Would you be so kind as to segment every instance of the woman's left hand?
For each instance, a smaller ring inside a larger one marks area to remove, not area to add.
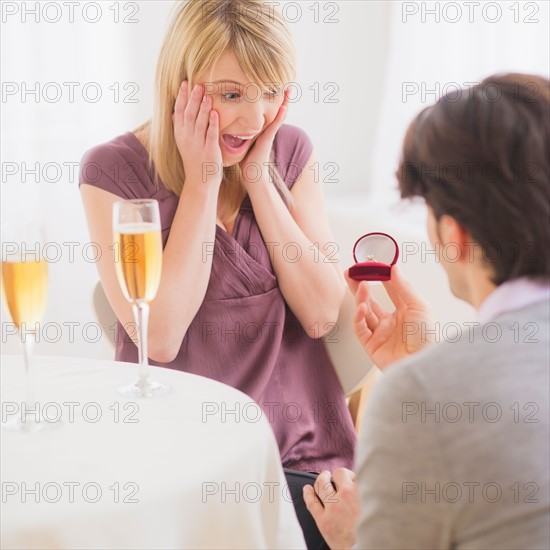
[[[244,187],[248,191],[250,185],[260,181],[269,182],[270,178],[268,169],[270,160],[270,155],[275,136],[285,120],[289,101],[289,91],[287,87],[284,93],[284,99],[275,118],[265,129],[259,136],[245,157],[240,163],[242,175],[242,182]],[[248,174],[251,179],[246,179]],[[261,177],[258,176],[261,170]]]

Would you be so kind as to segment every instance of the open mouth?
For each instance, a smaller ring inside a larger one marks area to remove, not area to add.
[[[225,146],[232,153],[236,154],[240,153],[245,150],[252,141],[255,135],[249,136],[244,136],[227,134],[223,134],[222,138]]]

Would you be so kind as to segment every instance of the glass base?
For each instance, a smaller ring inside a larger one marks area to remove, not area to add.
[[[148,378],[140,378],[131,385],[119,388],[118,392],[126,397],[139,398],[145,398],[168,394],[174,390],[171,386],[154,381],[147,377]]]
[[[63,422],[59,419],[52,421],[41,419],[36,419],[34,415],[30,416],[23,420],[20,415],[2,423],[2,428],[11,431],[18,431],[24,433],[33,433],[55,429],[63,425]]]

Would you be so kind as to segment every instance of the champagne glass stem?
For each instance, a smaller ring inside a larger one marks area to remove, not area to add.
[[[139,368],[139,384],[141,388],[146,388],[149,376],[148,353],[148,338],[147,340],[148,330],[149,306],[147,302],[140,300],[133,303],[134,316],[137,324],[138,336]]]
[[[22,422],[27,423],[27,417],[30,411],[32,410],[36,418],[36,403],[34,397],[34,387],[31,368],[31,359],[35,341],[36,341],[36,333],[32,332],[22,333],[22,342],[25,371],[25,403],[24,416],[22,413]]]

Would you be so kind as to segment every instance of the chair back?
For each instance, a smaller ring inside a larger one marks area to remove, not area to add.
[[[346,396],[350,396],[362,387],[366,378],[374,364],[361,345],[354,333],[353,324],[356,309],[354,297],[349,289],[346,289],[346,293],[341,307],[337,324],[334,331],[325,337],[325,345]],[[388,311],[392,312],[395,308],[381,283],[370,283],[369,288],[372,296]]]
[[[104,291],[101,282],[98,282],[94,288],[92,300],[93,300],[93,308],[98,321],[104,334],[111,335],[109,341],[115,348],[115,341],[114,337],[115,333],[113,325],[117,321],[117,317],[112,309]]]

